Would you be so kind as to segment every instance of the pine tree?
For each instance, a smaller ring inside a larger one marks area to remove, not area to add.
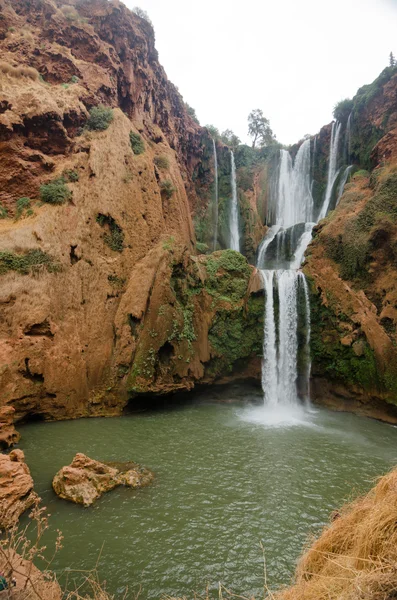
[[[396,66],[396,60],[393,54],[393,52],[390,52],[389,59],[389,66],[392,67]]]

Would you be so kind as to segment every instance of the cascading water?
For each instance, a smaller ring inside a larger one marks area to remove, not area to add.
[[[322,205],[318,219],[319,220],[323,219],[327,215],[330,204],[335,183],[339,174],[339,170],[337,168],[337,164],[339,140],[341,128],[341,123],[337,122],[332,122],[331,136],[329,161],[328,170],[327,183],[324,201]]]
[[[214,226],[213,247],[213,251],[215,251],[217,247],[218,235],[218,224],[219,208],[218,203],[219,205],[218,192],[218,167],[217,154],[215,141],[213,138],[213,147],[214,163],[215,183],[214,181],[215,187],[215,192],[214,213],[213,218]]]
[[[237,192],[236,171],[234,155],[233,151],[230,152],[231,166],[231,181],[232,195],[230,211],[230,218],[229,222],[230,230],[230,248],[239,252],[240,250],[239,222],[239,212]]]
[[[342,195],[348,178],[353,168],[353,165],[351,165],[347,167],[346,168],[341,178],[341,179],[340,183],[338,187],[338,191],[336,203],[336,207],[338,205]]]
[[[346,123],[345,138],[344,146],[345,152],[345,158],[346,164],[349,164],[350,160],[351,150],[351,125],[352,113],[350,113]]]

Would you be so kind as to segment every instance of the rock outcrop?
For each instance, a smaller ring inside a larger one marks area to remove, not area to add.
[[[61,600],[63,596],[61,589],[56,580],[54,573],[42,572],[29,560],[24,559],[24,558],[11,549],[5,549],[0,555],[0,571],[4,576],[8,584],[8,589],[0,594],[6,598],[12,600]]]
[[[26,510],[39,501],[37,494],[33,491],[33,481],[28,467],[25,462],[24,453],[20,450],[12,450],[9,455],[0,454],[0,528],[7,529],[17,524],[19,518]]]
[[[12,446],[19,441],[20,437],[19,433],[15,429],[14,423],[14,419],[15,409],[10,406],[4,406],[0,408],[0,448],[6,449]]]
[[[62,468],[55,476],[52,483],[55,493],[61,498],[87,507],[93,504],[102,494],[111,490],[120,485],[135,488],[145,487],[153,481],[154,476],[149,470],[134,463],[102,463],[92,459],[81,453],[77,453],[70,465]]]

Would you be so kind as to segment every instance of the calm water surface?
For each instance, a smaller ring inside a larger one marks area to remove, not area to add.
[[[274,588],[289,581],[297,559],[309,534],[318,532],[327,520],[329,513],[354,494],[369,490],[374,479],[397,463],[397,428],[353,415],[318,410],[289,424],[269,427],[260,409],[241,405],[241,397],[258,402],[260,392],[234,387],[222,393],[236,403],[220,404],[214,402],[214,391],[196,396],[199,401],[181,406],[111,419],[91,419],[48,424],[34,423],[21,427],[21,444],[39,492],[51,514],[52,529],[60,528],[65,536],[64,546],[52,565],[60,572],[67,567],[89,569],[94,566],[103,546],[98,568],[112,593],[142,587],[141,598],[158,598],[163,594],[191,595],[193,591],[202,592],[207,585],[215,589],[220,581],[236,593],[260,594],[263,589],[263,561],[260,542],[265,548],[269,586]],[[86,509],[58,499],[51,490],[51,479],[58,469],[70,462],[77,451],[96,459],[116,461],[134,460],[152,469],[157,477],[152,487],[136,491],[119,488],[103,496],[93,507]]]

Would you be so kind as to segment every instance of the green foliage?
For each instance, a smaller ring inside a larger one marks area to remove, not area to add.
[[[346,98],[341,100],[334,106],[333,113],[334,118],[338,121],[342,123],[346,123],[351,112],[353,108],[353,100]]]
[[[49,183],[41,185],[40,190],[40,197],[42,201],[47,203],[54,204],[62,204],[65,202],[70,200],[72,196],[72,193],[66,185],[64,180],[62,177],[56,179]]]
[[[64,89],[68,89],[69,88],[69,84],[65,83],[63,83],[62,86]]]
[[[116,275],[108,275],[108,280],[110,284],[114,287],[118,289],[122,289],[124,286],[126,282],[126,280],[125,278],[121,278]]]
[[[170,199],[174,193],[175,192],[175,188],[170,180],[164,180],[160,182],[160,186],[161,192],[167,199]]]
[[[79,83],[79,77],[75,76],[76,75],[73,75],[70,80],[71,85],[72,84],[76,84]]]
[[[197,251],[201,254],[208,254],[210,251],[210,249],[207,244],[199,242],[196,242],[196,247]]]
[[[31,202],[30,198],[26,197],[22,197],[17,200],[16,205],[16,209],[15,218],[18,219],[22,216],[23,212],[25,209],[29,209],[31,206]]]
[[[161,156],[157,156],[154,158],[154,162],[157,167],[164,170],[168,170],[170,165],[168,157],[164,155],[159,155]]]
[[[164,250],[171,251],[173,250],[173,245],[174,247],[175,240],[174,236],[170,236],[166,241],[164,241],[162,246]]]
[[[365,178],[370,176],[370,173],[366,170],[362,169],[357,171],[353,174],[353,179]]]
[[[200,125],[200,123],[198,119],[194,108],[192,108],[189,104],[185,102],[185,107],[189,116],[193,119],[193,121],[199,125]]]
[[[116,222],[110,215],[104,215],[99,213],[96,218],[97,223],[102,227],[106,227],[107,231],[103,236],[104,242],[114,251],[118,252],[122,252],[124,247],[124,234],[120,226]]]
[[[130,143],[132,150],[135,155],[139,155],[145,152],[145,147],[144,142],[142,138],[139,134],[132,131],[131,131],[129,135]]]
[[[87,121],[86,125],[89,130],[96,131],[105,131],[109,127],[112,122],[114,118],[113,110],[110,108],[103,105],[98,106],[94,107],[89,111],[89,117]]]
[[[205,285],[207,292],[216,297],[220,297],[233,302],[237,302],[243,298],[247,291],[251,270],[245,257],[233,250],[229,249],[211,254],[204,264],[208,275]]]
[[[7,218],[8,214],[8,209],[0,204],[0,219],[2,219]]]
[[[234,151],[235,151],[241,142],[241,140],[234,134],[232,130],[228,129],[221,133],[220,139],[223,143],[228,146]]]
[[[62,177],[68,181],[73,183],[79,181],[79,173],[75,170],[71,169],[67,169],[63,171],[62,176]]]
[[[267,146],[273,143],[275,139],[275,137],[270,127],[269,119],[264,118],[263,111],[259,109],[255,109],[249,114],[248,119],[248,133],[253,139],[252,147],[255,148],[257,141],[261,147]]]
[[[212,361],[208,369],[213,374],[220,374],[226,371],[231,372],[237,362],[249,357],[262,354],[263,334],[264,300],[262,296],[256,296],[249,299],[247,312],[243,307],[225,309],[220,309],[216,314],[209,332],[209,340],[213,349],[218,353],[218,358]]]
[[[213,125],[207,124],[209,125],[205,125],[205,127],[208,131],[211,137],[215,140],[220,140],[220,133],[218,128],[217,128]]]
[[[15,271],[21,274],[27,275],[31,272],[37,271],[44,267],[50,272],[56,272],[60,270],[60,265],[49,255],[39,249],[33,249],[24,254],[17,254],[10,251],[0,251],[0,274],[4,274],[9,271]]]

